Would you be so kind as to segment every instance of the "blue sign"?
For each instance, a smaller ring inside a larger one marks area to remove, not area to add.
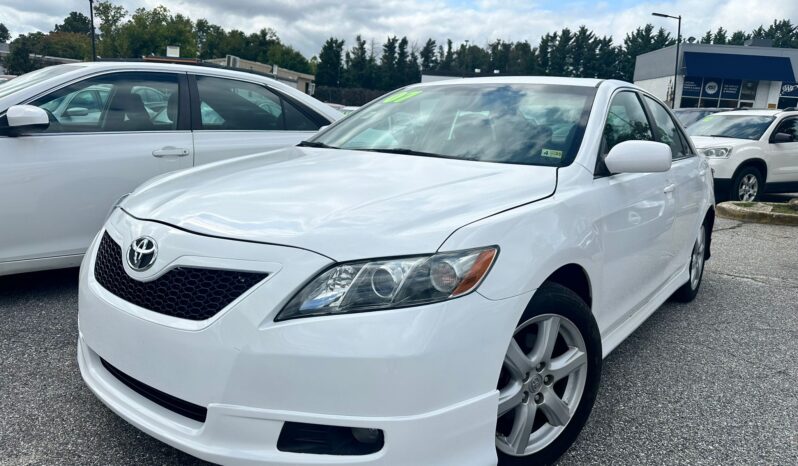
[[[783,82],[781,87],[781,91],[780,95],[784,97],[798,97],[798,83],[793,83]]]
[[[742,83],[741,80],[725,79],[723,83],[721,91],[721,99],[730,99],[735,100],[739,99],[741,86]]]
[[[703,84],[703,90],[702,95],[703,97],[718,98],[720,93],[721,85],[721,79],[711,78],[705,78]]]
[[[702,77],[688,77],[684,77],[683,86],[682,97],[699,97],[701,92],[702,84]]]

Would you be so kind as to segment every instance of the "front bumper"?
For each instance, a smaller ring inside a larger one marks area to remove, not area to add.
[[[499,301],[489,300],[476,293],[448,302],[399,310],[274,322],[272,317],[302,282],[326,262],[308,251],[289,250],[290,262],[276,246],[244,244],[169,230],[164,236],[164,226],[117,216],[108,229],[119,237],[124,228],[173,241],[203,241],[202,251],[224,250],[227,256],[235,256],[235,248],[260,248],[267,252],[263,262],[279,270],[209,321],[186,327],[120,300],[101,287],[93,277],[93,245],[81,271],[78,356],[82,377],[94,393],[112,410],[148,434],[200,458],[224,464],[275,464],[483,465],[496,463],[494,440],[497,399],[496,383],[508,340],[530,294]],[[277,440],[285,422],[382,429],[386,443],[379,452],[360,456],[311,455],[278,451]],[[126,386],[101,364],[101,358],[142,383],[208,410],[205,422],[191,420],[152,402]],[[299,271],[288,262],[299,263],[309,270]]]

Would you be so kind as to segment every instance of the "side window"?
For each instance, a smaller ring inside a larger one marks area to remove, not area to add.
[[[292,104],[284,99],[282,100],[285,118],[285,129],[291,131],[317,131],[320,126],[315,122],[309,118]]]
[[[794,142],[798,141],[798,118],[787,118],[781,122],[773,134],[780,133],[784,133],[792,135]]]
[[[684,146],[679,129],[665,108],[653,99],[647,96],[643,96],[645,102],[653,118],[654,128],[656,135],[656,140],[670,146],[673,160],[690,156],[689,148]]]
[[[200,105],[200,116],[202,129],[207,130],[280,130],[284,129],[283,111],[280,98],[264,86],[242,81],[204,76],[196,76]]]
[[[630,140],[654,140],[646,115],[636,94],[632,92],[620,92],[612,99],[605,126],[601,146],[602,157],[607,155],[612,148],[619,143]]]
[[[173,130],[177,129],[179,91],[178,76],[170,73],[127,72],[104,75],[87,79],[61,88],[30,103],[47,111],[51,122],[46,133],[70,132],[115,132]],[[158,95],[159,102],[156,106],[144,96],[140,89],[148,89]]]

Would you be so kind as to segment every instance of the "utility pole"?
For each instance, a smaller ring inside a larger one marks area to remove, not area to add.
[[[680,49],[681,35],[681,21],[682,19],[681,15],[675,16],[655,12],[651,14],[655,16],[673,19],[677,19],[678,23],[677,30],[676,55],[674,68],[674,72],[673,93],[671,103],[671,107],[675,109],[676,101],[676,94],[678,74],[679,53]]]
[[[91,31],[92,53],[92,61],[96,61],[97,54],[96,53],[96,45],[95,30],[93,14],[93,0],[89,0],[90,8]]]

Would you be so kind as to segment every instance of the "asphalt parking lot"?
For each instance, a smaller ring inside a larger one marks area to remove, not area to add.
[[[714,231],[713,259],[708,263],[701,291],[696,301],[688,305],[666,304],[605,360],[601,391],[591,419],[575,445],[561,461],[562,465],[607,464],[776,464],[781,465],[798,464],[798,228],[769,226],[719,220]],[[200,464],[200,462],[139,432],[106,409],[82,383],[75,358],[77,299],[77,270],[66,270],[0,278],[0,464]]]

